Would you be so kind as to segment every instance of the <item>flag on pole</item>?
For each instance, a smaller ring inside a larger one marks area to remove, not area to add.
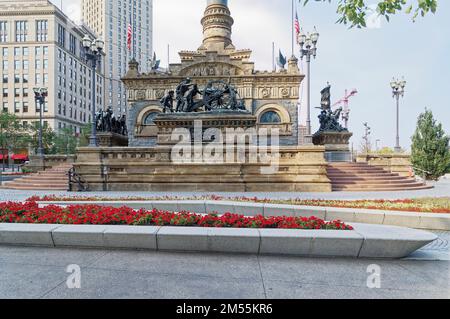
[[[277,58],[277,62],[278,66],[282,69],[284,69],[285,65],[286,65],[287,61],[286,57],[282,54],[281,50],[279,50],[279,57]]]
[[[132,47],[132,40],[133,34],[132,25],[130,24],[128,24],[127,35],[127,46],[129,51],[131,51]]]
[[[298,39],[301,31],[298,15],[298,13],[296,13],[296,16],[294,24],[295,29],[296,33],[297,43],[298,41]]]

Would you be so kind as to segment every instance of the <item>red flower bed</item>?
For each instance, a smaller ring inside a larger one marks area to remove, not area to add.
[[[353,230],[352,227],[339,221],[328,222],[314,217],[309,218],[295,217],[265,217],[261,216],[249,217],[229,213],[219,216],[214,214],[206,215],[185,212],[175,213],[155,210],[151,211],[137,210],[127,207],[118,208],[93,205],[75,205],[64,208],[52,205],[41,208],[34,202],[19,203],[9,202],[0,204],[0,223],[24,223],[47,224],[77,224],[100,225],[131,225],[154,226],[179,226],[249,228],[307,229],[344,230]]]

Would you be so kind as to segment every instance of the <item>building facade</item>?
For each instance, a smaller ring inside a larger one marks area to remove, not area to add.
[[[120,1],[112,0],[82,0],[82,21],[105,40],[105,49],[106,53],[105,60],[105,92],[104,99],[106,107],[111,106],[117,115],[126,114],[127,104],[125,87],[120,79],[126,74],[128,66],[128,62],[133,58],[139,62],[143,72],[147,72],[150,58],[152,57],[152,41],[153,37],[152,30],[152,23],[153,5],[152,0],[124,0]],[[131,51],[128,47],[128,39],[127,34],[129,25],[131,25],[133,32]]]
[[[130,63],[129,71],[123,80],[127,88],[129,105],[128,116],[129,142],[130,146],[146,146],[155,144],[158,130],[153,120],[162,110],[159,101],[168,92],[175,89],[182,80],[189,77],[202,88],[211,80],[222,80],[231,83],[237,90],[241,99],[245,101],[246,109],[257,117],[257,126],[261,128],[278,128],[280,132],[280,144],[285,145],[298,145],[299,141],[298,109],[299,91],[300,84],[304,77],[300,72],[297,58],[291,58],[286,69],[273,72],[255,70],[254,62],[250,61],[252,50],[237,50],[232,41],[232,27],[234,22],[226,0],[208,0],[206,10],[201,22],[203,26],[203,44],[195,51],[184,51],[180,52],[181,63],[171,64],[168,72],[164,73],[152,71],[147,73],[141,71],[137,61]]]
[[[48,95],[43,112],[44,123],[56,131],[62,128],[71,128],[75,133],[79,133],[82,127],[91,121],[92,75],[92,69],[86,62],[81,41],[86,33],[95,39],[95,34],[85,26],[80,26],[71,21],[66,15],[50,2],[43,0],[16,0],[14,1],[0,1],[0,71],[1,81],[0,106],[3,111],[7,111],[16,115],[24,125],[39,121],[39,106],[36,106],[33,89],[37,87],[44,87],[48,89]],[[98,68],[97,81],[97,107],[104,107],[104,86],[103,69],[102,65]]]

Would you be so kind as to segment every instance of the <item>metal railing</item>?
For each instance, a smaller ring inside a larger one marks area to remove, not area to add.
[[[68,175],[69,183],[69,187],[68,191],[73,193],[74,189],[74,185],[77,185],[78,189],[76,190],[79,191],[84,192],[89,190],[89,186],[85,179],[84,178],[76,172],[76,171],[73,167],[69,170]]]

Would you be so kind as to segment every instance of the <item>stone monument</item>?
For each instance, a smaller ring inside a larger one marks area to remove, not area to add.
[[[235,48],[231,37],[234,21],[228,6],[228,1],[222,0],[209,0],[201,22],[203,29],[203,42],[197,50],[179,52],[181,63],[170,64],[167,69],[160,69],[144,74],[139,71],[139,64],[135,61],[130,62],[128,71],[123,80],[127,89],[129,109],[128,114],[129,142],[131,146],[151,146],[157,144],[158,128],[155,119],[158,114],[179,111],[183,111],[185,104],[179,97],[191,91],[191,95],[195,95],[191,84],[196,83],[198,91],[203,91],[209,83],[213,82],[214,87],[224,83],[234,87],[241,102],[240,108],[247,110],[256,117],[256,128],[278,128],[280,132],[280,145],[293,146],[298,145],[299,138],[298,119],[298,110],[299,88],[304,76],[300,72],[297,58],[289,59],[287,68],[276,71],[256,71],[254,63],[250,60],[252,51],[248,49],[240,50]],[[183,33],[187,30],[179,30]]]
[[[351,155],[349,145],[349,141],[353,134],[351,133],[339,123],[339,120],[343,109],[339,108],[333,111],[331,107],[331,86],[329,85],[321,91],[321,112],[319,116],[320,124],[320,128],[313,136],[313,141],[314,145],[318,145],[325,146],[325,157],[328,162],[351,162]]]
[[[310,145],[298,146],[298,109],[299,87],[303,77],[300,73],[297,59],[293,58],[288,61],[288,69],[275,72],[257,72],[250,60],[251,50],[236,50],[231,40],[231,29],[233,22],[226,0],[209,0],[202,22],[204,36],[203,43],[197,51],[180,52],[181,64],[171,64],[167,71],[155,67],[149,74],[140,74],[137,61],[131,61],[129,71],[123,79],[126,86],[129,105],[127,120],[129,147],[78,148],[75,171],[88,183],[89,190],[133,191],[269,192],[331,192],[331,183],[327,176],[327,163],[324,158],[324,147]]]

